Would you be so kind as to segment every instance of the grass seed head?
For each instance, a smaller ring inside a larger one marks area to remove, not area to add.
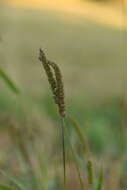
[[[49,84],[50,84],[54,99],[55,103],[58,105],[59,113],[61,117],[65,117],[65,102],[64,98],[65,99],[63,83],[62,76],[61,72],[57,64],[51,61],[47,60],[47,59],[43,51],[40,48],[40,54],[39,59],[42,63],[45,70],[46,74],[48,78]]]
[[[49,63],[48,65],[48,60],[47,60],[45,55],[43,51],[40,49],[40,54],[39,59],[42,63],[45,71],[48,78],[49,84],[50,84],[53,95],[53,97],[55,101],[56,104],[56,90],[57,86],[56,85],[56,81],[54,77],[51,69]]]

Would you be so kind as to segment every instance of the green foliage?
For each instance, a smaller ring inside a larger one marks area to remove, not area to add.
[[[103,180],[103,169],[101,168],[98,179],[96,190],[102,190]]]
[[[76,169],[78,176],[81,188],[81,190],[84,190],[84,179],[83,181],[81,173],[78,160],[77,155],[77,153],[75,151],[70,138],[68,129],[69,125],[68,126],[66,121],[64,124],[66,125],[64,125],[65,131],[65,136],[67,137],[66,140],[67,138],[67,143],[68,143],[72,154],[73,160],[75,164]],[[78,127],[77,125],[76,127]],[[71,121],[71,118],[70,119]]]
[[[0,172],[5,178],[9,180],[9,182],[10,182],[18,188],[18,190],[28,190],[28,189],[22,182],[17,179],[15,178],[17,177],[14,177],[8,173],[2,170],[0,170]]]
[[[8,76],[1,68],[0,70],[0,78],[2,78],[6,84],[14,93],[19,94],[19,90],[16,86]]]
[[[88,179],[88,181],[91,186],[93,186],[94,182],[93,181],[93,168],[92,161],[90,160],[88,160],[87,165]]]
[[[2,184],[0,184],[0,190],[17,190],[15,188]]]
[[[86,160],[84,161],[88,164],[86,166],[87,170],[88,182],[92,188],[94,184],[93,168],[93,166],[90,156],[90,151],[88,146],[87,141],[81,130],[81,129],[76,121],[70,117],[68,117],[68,121],[69,120],[77,135],[79,139],[80,143],[83,148],[83,152],[85,156]]]
[[[81,144],[83,147],[84,154],[87,156],[89,155],[89,151],[87,143],[85,137],[82,132],[81,129],[75,120],[70,117],[68,117],[68,119],[76,132],[77,135],[79,139]]]

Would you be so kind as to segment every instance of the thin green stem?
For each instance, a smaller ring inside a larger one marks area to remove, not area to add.
[[[69,131],[67,131],[67,123],[65,126],[65,133],[67,137],[68,142],[70,146],[70,148],[73,158],[75,165],[76,170],[78,175],[81,187],[81,190],[84,190],[85,188],[84,183],[82,179],[82,177],[79,166],[78,167],[78,162],[76,154],[70,139]]]
[[[65,190],[66,188],[66,156],[65,143],[65,138],[64,125],[64,117],[62,117],[60,118],[61,122],[61,131],[62,145],[62,150],[63,164],[63,171],[64,185]]]

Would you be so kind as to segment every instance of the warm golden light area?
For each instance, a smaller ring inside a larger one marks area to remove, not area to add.
[[[91,20],[95,21],[99,23],[108,25],[112,27],[114,27],[121,28],[122,26],[123,20],[122,22],[123,16],[122,9],[122,5],[120,4],[116,6],[112,5],[112,6],[100,4],[97,4],[92,2],[88,2],[76,0],[55,0],[51,1],[47,0],[6,0],[6,3],[13,5],[27,6],[27,7],[43,9],[53,10],[70,14],[76,14],[74,15],[85,17]]]

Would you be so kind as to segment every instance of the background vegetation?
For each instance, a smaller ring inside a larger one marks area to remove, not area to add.
[[[38,49],[41,47],[45,49],[49,57],[57,63],[60,67],[64,76],[64,80],[66,96],[67,110],[68,114],[78,121],[83,136],[86,136],[92,153],[92,158],[94,167],[95,183],[97,183],[99,172],[103,164],[104,176],[104,189],[113,190],[119,189],[123,190],[127,188],[127,173],[126,169],[127,165],[126,156],[127,155],[126,144],[127,137],[126,128],[127,119],[126,88],[126,59],[126,30],[124,30],[95,22],[90,19],[72,14],[67,15],[58,11],[44,10],[37,10],[0,4],[0,24],[1,28],[0,33],[0,67],[15,84],[20,89],[20,93],[16,94],[11,91],[5,83],[7,80],[0,78],[0,162],[1,170],[0,183],[4,183],[9,185],[18,189],[40,189],[38,190],[62,189],[63,184],[62,173],[62,167],[61,144],[59,130],[59,125],[56,108],[52,101],[46,77],[38,60]],[[68,131],[69,137],[77,156],[78,163],[84,178],[86,190],[89,188],[86,178],[86,168],[84,154],[81,148],[80,142],[73,128],[69,127]],[[66,139],[68,188],[74,190],[79,189],[79,181],[75,167],[74,155],[71,155],[67,136]]]

